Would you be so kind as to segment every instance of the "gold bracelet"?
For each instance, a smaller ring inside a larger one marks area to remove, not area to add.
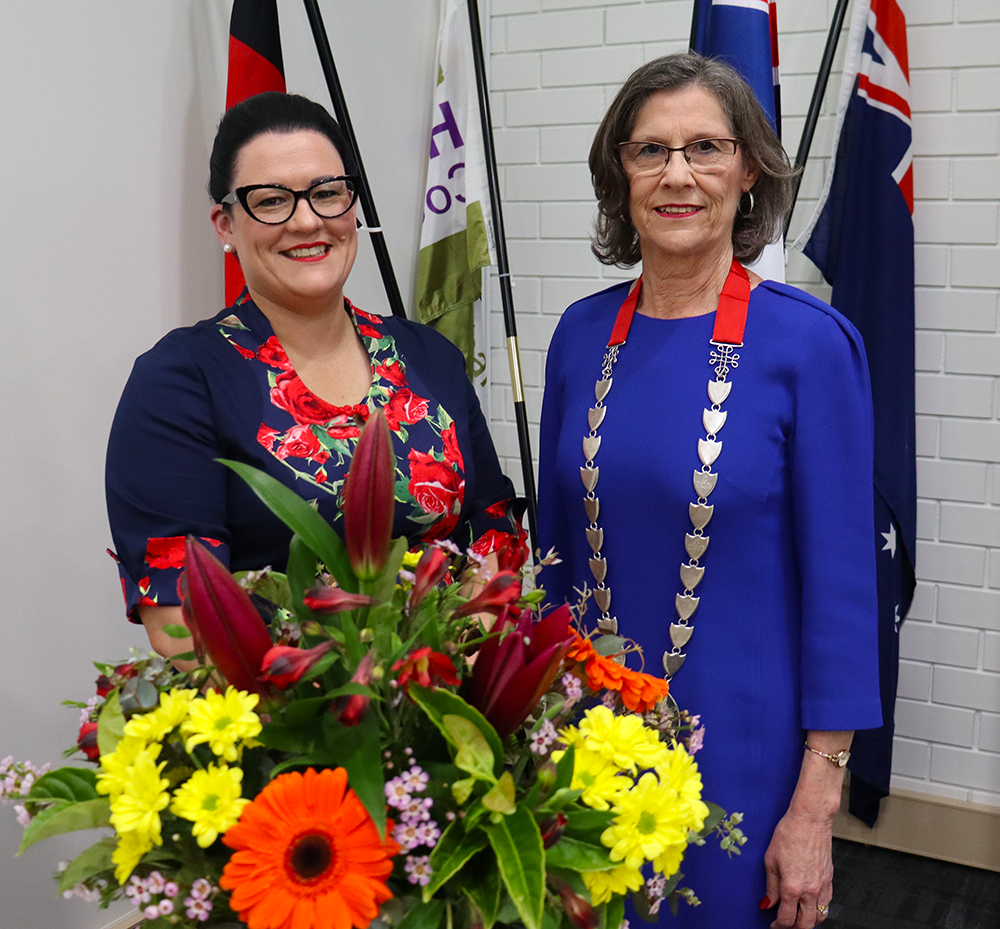
[[[804,747],[808,750],[826,759],[838,767],[842,768],[846,766],[850,757],[850,751],[845,749],[835,754],[826,753],[810,747],[807,742]]]

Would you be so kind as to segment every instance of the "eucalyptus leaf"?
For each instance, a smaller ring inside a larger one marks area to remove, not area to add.
[[[610,635],[602,635],[591,641],[592,645],[598,654],[605,657],[617,654],[622,651],[626,644],[626,639],[620,636]]]
[[[24,831],[17,855],[38,842],[63,833],[106,826],[110,824],[110,806],[107,798],[102,797],[75,803],[64,801],[57,801],[57,805],[44,810],[34,817]]]
[[[62,799],[74,803],[99,797],[96,790],[96,772],[92,769],[65,767],[47,773],[34,782],[27,796],[32,800],[53,799]]]
[[[65,871],[60,875],[58,888],[60,892],[64,892],[91,877],[104,871],[112,870],[115,866],[112,860],[112,855],[116,847],[116,841],[109,837],[103,839],[91,846],[72,860]]]
[[[467,834],[461,820],[456,819],[446,828],[431,853],[430,860],[433,871],[430,882],[423,888],[423,899],[425,903],[476,854],[488,846],[489,842],[485,834],[479,829]]]
[[[357,592],[358,582],[351,568],[344,543],[326,520],[297,493],[266,473],[247,464],[225,459],[217,459],[223,464],[234,470],[281,521],[299,535],[336,578],[342,588],[351,592]]]
[[[523,807],[517,807],[512,814],[502,817],[500,822],[483,825],[497,859],[504,884],[526,929],[541,929],[545,892],[545,856],[541,836],[536,822],[530,811]]]
[[[101,710],[98,720],[97,741],[100,754],[104,755],[113,753],[124,735],[125,718],[121,706],[117,690],[109,694]]]
[[[159,692],[154,684],[145,678],[133,677],[124,683],[119,692],[119,696],[122,710],[129,713],[140,711],[147,711],[153,709],[159,703]]]

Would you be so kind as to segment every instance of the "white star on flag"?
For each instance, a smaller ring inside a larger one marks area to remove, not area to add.
[[[895,526],[891,521],[888,533],[881,533],[886,542],[881,551],[889,551],[892,558],[894,558],[896,551],[896,544],[897,540]]]

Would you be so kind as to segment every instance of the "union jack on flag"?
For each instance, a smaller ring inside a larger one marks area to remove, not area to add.
[[[852,18],[839,104],[834,155],[824,191],[811,224],[795,244],[816,264],[832,287],[831,304],[851,320],[863,336],[871,373],[875,429],[875,539],[878,576],[881,681],[884,727],[857,733],[852,748],[851,811],[872,826],[882,797],[888,794],[893,732],[893,715],[898,669],[898,628],[909,607],[915,583],[916,505],[914,388],[914,289],[913,160],[906,22],[897,0],[857,0]]]

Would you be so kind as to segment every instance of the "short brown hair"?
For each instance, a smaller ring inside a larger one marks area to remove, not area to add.
[[[796,173],[751,88],[735,70],[721,61],[690,53],[681,53],[658,58],[640,67],[624,83],[598,129],[588,159],[599,209],[591,249],[603,264],[630,267],[641,260],[638,237],[630,216],[629,182],[621,162],[617,144],[629,139],[643,104],[653,93],[698,85],[711,93],[718,101],[740,143],[745,162],[761,169],[753,189],[754,205],[749,217],[735,215],[732,239],[735,257],[747,263],[758,258],[766,245],[778,238],[791,203],[792,179]]]

